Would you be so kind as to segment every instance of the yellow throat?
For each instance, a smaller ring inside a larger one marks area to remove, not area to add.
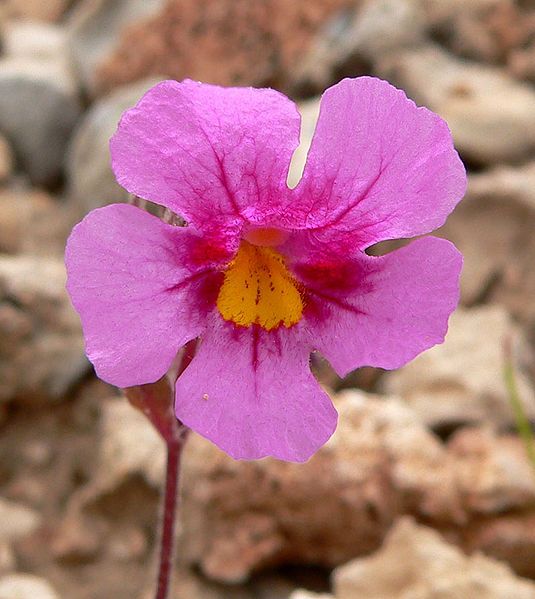
[[[255,245],[243,240],[234,259],[229,265],[224,275],[224,280],[217,299],[217,306],[223,318],[240,326],[248,327],[256,324],[269,331],[281,325],[288,328],[300,321],[303,310],[303,303],[297,281],[293,278],[286,265],[283,256],[272,248]]]

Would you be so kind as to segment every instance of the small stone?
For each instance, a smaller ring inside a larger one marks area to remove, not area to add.
[[[460,492],[464,498],[464,504],[471,513],[482,516],[494,514],[504,514],[525,510],[529,512],[531,503],[535,494],[535,479],[533,475],[533,465],[526,458],[526,448],[515,435],[499,437],[489,429],[465,428],[454,433],[448,444],[448,450],[456,465],[456,483]]]
[[[68,191],[68,198],[74,209],[81,217],[92,209],[111,203],[125,201],[129,194],[117,183],[111,168],[111,160],[109,152],[109,140],[114,133],[123,112],[134,105],[148,89],[157,83],[160,79],[149,79],[117,90],[107,97],[95,102],[82,119],[69,146],[66,164]]]
[[[59,597],[50,584],[44,579],[28,574],[11,574],[0,578],[0,599],[59,599]]]
[[[535,252],[535,238],[532,233],[535,227],[535,161],[518,167],[502,166],[470,176],[466,198],[459,204],[440,232],[456,244],[464,256],[464,265],[461,280],[462,301],[466,305],[474,305],[483,301],[497,303],[505,307],[515,318],[529,329],[535,324],[535,303],[531,301],[535,294],[535,270],[532,257]]]
[[[67,64],[64,56],[65,50],[65,36],[61,27],[34,22],[30,21],[17,21],[5,25],[2,30],[3,56],[14,58],[26,58],[38,61],[50,61],[57,66],[62,63],[65,68]]]
[[[165,465],[165,448],[162,439],[143,414],[133,407],[124,399],[111,399],[103,404],[101,426],[102,433],[95,478],[95,484],[101,493],[114,490],[129,477],[135,475],[140,475],[152,486],[159,490],[164,479]]]
[[[61,258],[43,258],[35,256],[0,256],[0,402],[17,399],[28,403],[62,399],[70,387],[81,378],[88,368],[79,320],[65,292],[65,267]]]
[[[60,176],[67,142],[81,110],[75,82],[66,64],[61,30],[50,25],[46,26],[33,23],[10,25],[4,41],[7,51],[0,61],[0,130],[10,142],[19,164],[36,185],[54,184]]]
[[[41,520],[40,516],[33,510],[29,508],[7,500],[0,497],[0,541],[4,542],[6,541],[11,542],[31,534],[40,526]]]
[[[462,598],[495,599],[535,599],[535,583],[517,578],[507,565],[478,554],[467,556],[454,546],[449,544],[436,532],[429,528],[416,525],[411,519],[401,519],[393,527],[380,550],[370,557],[353,561],[336,569],[333,576],[336,599],[434,599],[458,599]]]
[[[515,359],[516,374],[519,391],[527,413],[531,417],[535,417],[535,394],[520,366],[525,362],[529,363],[527,343],[505,310],[498,306],[483,306],[468,310],[458,309],[451,317],[445,342],[430,349],[399,370],[388,374],[384,379],[384,389],[389,393],[400,395],[428,426],[441,428],[464,423],[491,422],[506,427],[514,423],[514,417],[504,380],[503,372],[505,356],[504,343],[509,338],[516,348]]]
[[[436,46],[429,46],[413,50],[408,50],[389,55],[377,65],[376,72],[404,90],[419,104],[430,108],[445,119],[452,131],[455,143],[463,158],[480,165],[490,165],[502,162],[518,162],[530,157],[535,149],[535,92],[531,86],[517,81],[498,68],[458,59]]]

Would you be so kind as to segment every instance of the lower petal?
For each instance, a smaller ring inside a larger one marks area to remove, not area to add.
[[[364,254],[354,264],[354,281],[358,281],[351,291],[339,292],[334,289],[315,289],[312,280],[310,287],[310,300],[305,313],[307,331],[315,348],[321,352],[341,376],[361,366],[371,366],[392,369],[402,366],[423,351],[443,341],[447,330],[449,316],[459,302],[459,278],[462,265],[462,256],[450,242],[440,238],[428,237],[416,240],[405,247],[380,257],[371,257]]]
[[[133,206],[116,204],[95,210],[73,229],[66,247],[67,287],[73,303],[81,318],[86,344],[86,352],[100,378],[121,388],[155,381],[167,372],[179,348],[189,340],[198,336],[204,328],[206,314],[213,308],[219,275],[214,275],[210,260],[216,260],[216,254],[206,249],[204,242],[189,228],[174,227]]]
[[[319,386],[309,370],[309,347],[297,327],[291,329],[281,328],[268,332],[255,325],[245,328],[225,321],[215,313],[202,339],[196,357],[178,380],[176,387],[176,415],[183,423],[210,440],[236,459],[255,459],[272,456],[283,460],[301,462],[306,460],[329,439],[336,427],[337,414],[329,397]]]

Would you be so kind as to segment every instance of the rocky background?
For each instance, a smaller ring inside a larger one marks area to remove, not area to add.
[[[151,599],[158,491],[162,483],[164,455],[159,437],[117,391],[96,379],[84,355],[80,324],[64,291],[63,246],[71,226],[93,207],[126,199],[109,169],[108,141],[120,117],[157,79],[187,77],[227,85],[275,86],[299,101],[303,116],[302,146],[295,157],[292,181],[298,180],[317,113],[319,93],[342,77],[371,74],[387,79],[447,119],[470,175],[468,195],[440,233],[455,242],[465,255],[461,308],[452,317],[447,340],[395,373],[363,369],[340,382],[318,357],[313,365],[341,412],[340,428],[328,445],[304,466],[267,461],[236,463],[193,434],[185,452],[183,500],[175,599],[535,599],[535,476],[517,434],[509,394],[504,383],[505,343],[512,343],[516,378],[527,415],[535,420],[535,4],[534,0],[105,0],[1,0],[0,7],[1,44],[0,71],[0,599]]]

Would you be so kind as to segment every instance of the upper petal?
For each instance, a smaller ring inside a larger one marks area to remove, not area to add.
[[[186,80],[182,82],[164,81],[147,92],[135,107],[125,112],[110,143],[113,169],[119,183],[131,193],[168,207],[199,227],[225,224],[240,221],[244,215],[253,220],[274,209],[286,187],[286,179],[291,157],[299,141],[300,118],[294,102],[272,89],[226,88]]]
[[[73,229],[66,248],[67,288],[73,303],[81,318],[88,357],[93,363],[99,377],[112,384],[122,387],[153,382],[165,374],[181,345],[203,332],[206,313],[213,308],[219,275],[214,273],[217,258],[213,252],[203,250],[202,242],[191,228],[172,227],[138,208],[125,204],[114,204],[93,211]]]
[[[203,335],[197,354],[190,365],[178,379],[176,387],[176,416],[185,424],[213,442],[236,459],[256,459],[268,456],[290,461],[305,461],[328,440],[336,428],[337,415],[330,399],[321,389],[310,372],[309,365],[310,344],[301,338],[298,328],[287,329],[283,328],[268,332],[255,325],[247,328],[236,326],[223,320],[217,313]]]
[[[459,301],[459,277],[462,265],[462,256],[450,242],[440,238],[428,237],[416,240],[405,247],[380,257],[371,257],[363,254],[344,265],[339,278],[332,272],[315,276],[312,264],[300,269],[301,277],[307,279],[308,295],[308,307],[304,314],[307,330],[314,345],[329,361],[341,376],[361,366],[373,366],[388,369],[398,368],[423,351],[444,340],[449,317]]]
[[[442,224],[464,193],[466,185],[465,170],[454,148],[450,132],[445,122],[426,108],[418,108],[402,91],[379,79],[368,77],[346,79],[326,91],[322,98],[319,118],[302,179],[295,191],[294,216],[299,226],[313,229],[318,237],[348,247],[363,249],[381,240],[410,237],[430,232]]]

